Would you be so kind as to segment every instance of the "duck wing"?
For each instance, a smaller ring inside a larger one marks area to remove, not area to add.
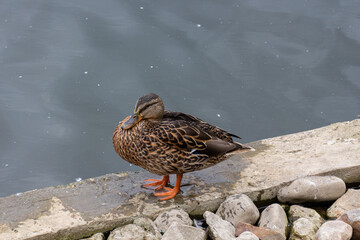
[[[192,154],[204,154],[210,156],[222,155],[235,150],[242,148],[242,145],[233,142],[229,133],[215,126],[209,124],[197,118],[187,114],[176,112],[166,112],[161,122],[157,127],[156,134],[159,140],[168,144],[172,148],[176,148]]]
[[[228,132],[216,126],[210,124],[200,119],[189,114],[184,113],[180,112],[165,111],[163,119],[166,120],[171,121],[178,120],[182,120],[190,124],[195,124],[202,129],[210,134],[226,141],[233,142],[232,136],[233,137],[237,138],[241,139],[242,138],[234,134]]]

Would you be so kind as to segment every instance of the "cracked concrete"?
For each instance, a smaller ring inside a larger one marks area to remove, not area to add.
[[[349,122],[337,123],[318,129],[262,140],[248,144],[254,147],[256,151],[233,156],[229,159],[213,167],[184,175],[181,191],[173,200],[159,202],[151,190],[141,188],[144,179],[157,177],[147,172],[130,172],[111,174],[89,179],[63,186],[58,186],[35,190],[16,195],[0,198],[0,239],[76,239],[88,236],[93,233],[108,231],[122,225],[132,222],[136,217],[147,216],[153,219],[162,211],[178,207],[182,208],[192,216],[200,216],[206,211],[215,211],[226,196],[235,194],[244,193],[257,203],[269,202],[275,199],[277,191],[283,186],[300,177],[312,175],[333,175],[341,178],[347,183],[360,182],[360,119]]]

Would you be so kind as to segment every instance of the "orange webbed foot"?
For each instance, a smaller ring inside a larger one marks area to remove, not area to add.
[[[157,179],[147,179],[144,181],[153,181],[153,183],[149,183],[141,186],[146,188],[152,186],[160,186],[154,189],[157,190],[158,190],[163,188],[166,184],[170,182],[168,174],[167,176],[163,176],[163,178],[161,180]]]
[[[179,191],[179,189],[166,188],[166,190],[169,190],[166,192],[158,193],[154,193],[155,196],[167,196],[167,197],[159,199],[160,200],[167,200],[175,197],[176,195]]]
[[[176,183],[174,187],[175,188],[171,188],[165,187],[163,188],[168,191],[164,192],[158,193],[154,193],[155,196],[167,196],[158,200],[166,200],[174,198],[176,195],[180,190],[180,186],[182,178],[182,174],[177,174]]]

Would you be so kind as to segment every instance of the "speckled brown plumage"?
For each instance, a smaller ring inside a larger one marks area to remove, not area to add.
[[[158,98],[156,103],[146,103],[151,97],[147,96],[139,99],[135,109],[135,114],[126,118],[117,125],[113,135],[113,144],[116,152],[125,160],[131,163],[139,166],[154,174],[166,176],[168,182],[168,175],[173,174],[180,175],[184,173],[195,171],[210,167],[226,159],[228,153],[251,149],[241,144],[234,142],[232,137],[238,137],[188,114],[178,112],[162,111],[160,118],[155,118],[147,119],[145,114],[141,115],[145,110],[162,101],[158,96],[154,94],[153,98]],[[126,124],[131,121],[130,127]],[[125,124],[127,129],[123,129]],[[139,117],[139,119],[131,119]]]
[[[143,120],[129,130],[122,130],[121,126],[126,119],[119,123],[114,133],[113,138],[114,147],[117,153],[125,160],[131,163],[139,166],[155,174],[159,175],[180,174],[200,170],[214,165],[224,160],[226,151],[216,152],[216,149],[207,149],[207,143],[221,139],[233,144],[228,146],[229,151],[237,149],[238,145],[231,140],[231,135],[222,129],[215,127],[187,114],[174,112],[165,112],[164,117],[162,121],[155,121]]]

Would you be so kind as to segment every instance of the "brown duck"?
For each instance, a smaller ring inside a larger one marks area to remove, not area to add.
[[[144,180],[153,182],[144,185],[144,187],[157,186],[156,190],[164,188],[167,192],[155,193],[156,196],[167,196],[159,200],[165,200],[173,198],[180,191],[180,185],[183,173],[195,171],[210,167],[226,159],[231,154],[252,149],[252,148],[233,141],[232,137],[239,137],[188,114],[177,112],[165,111],[163,102],[161,98],[155,94],[151,93],[140,97],[136,104],[133,115],[126,118],[119,123],[116,128],[113,135],[113,145],[117,153],[125,160],[141,167],[152,173],[163,176],[162,180],[152,179]],[[176,183],[173,189],[164,186],[169,182],[169,174],[177,174]]]

